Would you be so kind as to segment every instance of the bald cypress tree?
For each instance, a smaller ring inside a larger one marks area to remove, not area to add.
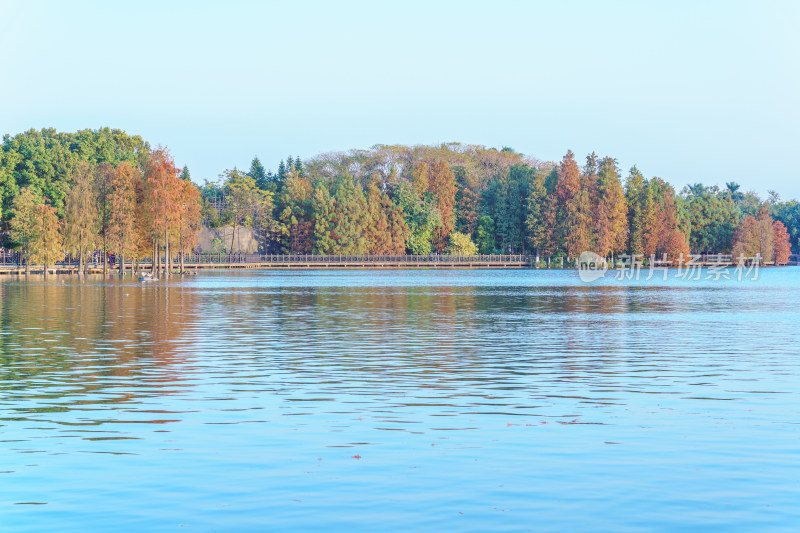
[[[291,253],[312,253],[314,247],[313,188],[307,179],[299,177],[293,169],[286,176],[280,187],[278,219],[287,234],[288,238],[284,244],[284,249]]]
[[[596,252],[603,256],[624,251],[627,245],[628,212],[626,199],[620,180],[616,160],[609,157],[605,157],[599,162],[596,186],[596,198],[594,218],[596,241]]]
[[[129,162],[125,161],[116,168],[111,184],[111,190],[109,199],[110,205],[109,242],[112,250],[119,256],[120,276],[124,276],[125,264],[126,257],[133,257],[137,251],[137,231],[142,229],[137,227],[137,185],[141,186],[142,177],[141,170],[132,166]],[[192,182],[183,182],[185,185]]]
[[[428,191],[432,194],[441,217],[441,224],[435,231],[433,245],[435,250],[442,253],[449,242],[449,235],[453,231],[455,220],[454,214],[456,190],[455,176],[446,161],[438,160],[431,165],[428,174]]]
[[[45,202],[35,206],[34,211],[35,228],[30,243],[31,260],[35,263],[43,265],[45,278],[48,274],[48,267],[64,257],[61,230],[61,222],[58,217],[56,208]]]
[[[380,255],[389,254],[392,247],[392,239],[389,215],[385,209],[382,199],[383,194],[380,188],[381,179],[376,172],[370,179],[367,190],[367,220],[365,226],[366,252],[370,254]]]
[[[456,166],[453,170],[456,180],[456,193],[455,224],[454,229],[468,235],[474,235],[477,229],[479,196],[479,185],[473,175],[469,173],[465,167],[461,166]]]
[[[630,170],[626,183],[625,193],[626,201],[628,208],[628,249],[631,255],[639,255],[644,254],[644,227],[645,219],[644,215],[645,203],[645,189],[646,183],[642,174],[635,165]]]
[[[86,251],[93,250],[99,239],[100,222],[97,206],[97,197],[94,185],[94,168],[87,162],[80,162],[74,168],[72,174],[72,187],[66,198],[64,212],[64,240],[67,250],[78,256],[78,275],[84,275],[84,259]]]
[[[337,244],[337,253],[348,255],[354,255],[366,253],[367,243],[365,236],[365,228],[367,220],[367,210],[366,199],[361,188],[352,177],[348,176],[337,179],[333,194],[336,212],[333,234]]]
[[[25,263],[26,273],[27,275],[30,269],[31,251],[31,244],[34,238],[37,226],[37,221],[35,216],[37,204],[41,203],[41,198],[31,187],[23,187],[18,195],[13,198],[11,211],[12,217],[9,223],[9,232],[10,236],[18,245],[21,250],[22,257]]]
[[[312,207],[314,215],[314,247],[313,252],[322,255],[326,255],[336,253],[337,249],[337,244],[333,232],[335,221],[336,211],[336,207],[325,182],[320,181],[315,184],[313,192],[312,203]]]
[[[385,252],[394,255],[404,255],[406,250],[406,243],[409,232],[409,228],[405,220],[403,210],[392,201],[388,194],[384,192],[381,196],[383,210],[386,214],[389,227],[390,237],[389,247]]]
[[[570,149],[564,157],[558,168],[558,178],[555,191],[558,208],[558,235],[559,247],[570,257],[576,257],[582,252],[590,249],[592,237],[592,224],[591,203],[588,189],[586,185],[587,181],[581,173],[574,158],[574,154]]]
[[[525,222],[526,230],[526,235],[529,241],[530,246],[534,249],[537,257],[547,249],[548,230],[547,209],[548,198],[545,183],[545,175],[538,171],[534,176],[530,186],[526,200],[527,205]]]

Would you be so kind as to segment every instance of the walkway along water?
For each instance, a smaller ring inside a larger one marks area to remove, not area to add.
[[[536,262],[536,257],[528,255],[479,255],[469,256],[447,255],[377,255],[245,254],[188,254],[183,256],[183,268],[188,271],[207,269],[394,269],[441,268],[504,268],[571,267],[572,261],[557,259]],[[735,266],[737,261],[729,254],[706,254],[695,257],[695,263],[704,266]],[[18,255],[9,256],[9,260],[4,257],[0,267],[0,274],[25,274],[25,266],[19,262]],[[62,261],[48,268],[48,273],[61,274],[77,274],[77,262]],[[135,266],[137,272],[152,270],[152,261],[148,258],[135,264],[126,260],[125,270],[130,270]],[[86,264],[86,272],[90,274],[103,274],[103,263]],[[31,265],[30,274],[43,274],[42,265]],[[177,257],[173,259],[173,271],[180,271],[180,261]],[[119,272],[119,264],[108,264],[108,272]],[[660,260],[656,264],[666,264]]]

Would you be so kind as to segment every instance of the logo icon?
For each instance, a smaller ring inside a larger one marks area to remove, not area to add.
[[[578,271],[580,279],[584,282],[589,283],[604,277],[608,269],[608,265],[605,258],[594,252],[588,251],[583,251],[578,258]]]

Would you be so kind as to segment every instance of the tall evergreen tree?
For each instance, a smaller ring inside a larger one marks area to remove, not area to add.
[[[492,185],[493,208],[492,213],[495,224],[495,230],[499,245],[504,253],[524,251],[525,247],[526,221],[528,204],[524,201],[528,196],[530,188],[534,179],[534,170],[526,165],[514,165],[495,180]]]
[[[185,181],[191,181],[191,178],[188,166],[185,165],[182,170],[179,176],[179,178]]]
[[[283,183],[287,176],[287,171],[286,166],[283,161],[284,160],[281,160],[278,167],[277,176],[277,180],[279,183]]]
[[[257,187],[262,190],[268,190],[268,178],[266,170],[256,155],[251,162],[251,165],[247,175],[254,180]]]

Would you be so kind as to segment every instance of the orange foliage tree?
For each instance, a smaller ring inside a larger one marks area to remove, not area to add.
[[[643,242],[645,259],[654,256],[661,258],[666,254],[669,260],[675,262],[682,255],[687,258],[690,253],[688,242],[680,227],[674,188],[659,178],[654,178],[645,185],[643,216]]]
[[[737,229],[734,241],[733,250],[734,259],[739,257],[750,258],[760,256],[762,262],[769,262],[773,260],[773,255],[775,250],[774,227],[772,219],[769,213],[769,209],[765,203],[760,209],[758,218],[748,215],[742,219]]]
[[[126,161],[122,161],[114,171],[110,179],[108,239],[111,248],[119,257],[118,261],[120,276],[124,276],[126,257],[135,256],[137,245],[137,224],[138,186],[141,179],[141,171]]]
[[[791,250],[790,238],[786,227],[781,221],[775,221],[773,224],[773,259],[776,265],[783,265],[788,262]]]
[[[555,189],[558,226],[557,237],[558,241],[564,244],[566,254],[571,257],[577,257],[581,252],[590,250],[592,243],[591,199],[586,185],[592,181],[586,176],[582,175],[574,158],[574,154],[570,149],[564,157],[558,168],[558,174]]]
[[[455,219],[454,214],[456,195],[456,187],[455,176],[447,162],[443,160],[437,160],[431,166],[428,175],[428,190],[434,197],[442,219],[441,224],[436,230],[433,243],[435,251],[442,252],[448,244],[449,235],[453,231]]]
[[[200,192],[196,186],[190,181],[186,180],[180,180],[182,187],[180,193],[179,222],[177,228],[177,245],[179,253],[180,273],[184,273],[184,255],[190,252],[193,247],[197,245],[202,215],[201,197]]]
[[[166,148],[158,147],[151,154],[147,162],[145,173],[145,197],[151,216],[150,224],[151,234],[156,250],[156,255],[160,255],[160,246],[163,245],[165,254],[164,274],[167,278],[170,273],[170,259],[169,239],[170,233],[174,231],[180,219],[180,196],[183,186],[178,174],[180,170],[175,166],[173,158]]]

